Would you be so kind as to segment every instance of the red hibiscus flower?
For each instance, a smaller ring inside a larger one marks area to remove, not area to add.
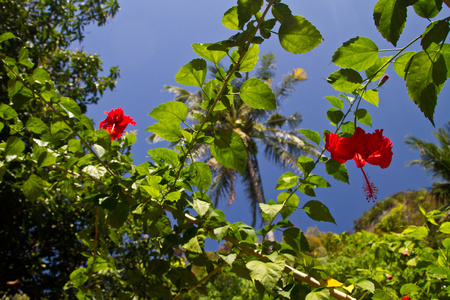
[[[331,154],[331,159],[339,161],[341,164],[351,159],[355,160],[357,167],[362,170],[365,180],[365,184],[363,188],[368,202],[371,198],[374,202],[377,197],[378,189],[373,183],[369,181],[368,177],[363,169],[366,163],[379,166],[384,169],[390,165],[392,158],[392,141],[382,135],[383,130],[375,130],[373,134],[367,133],[361,128],[357,127],[351,138],[341,137],[334,133],[325,133],[326,141],[325,147]]]
[[[122,107],[121,108],[113,109],[109,112],[104,111],[107,115],[106,119],[100,122],[99,128],[102,128],[108,131],[112,140],[117,140],[123,135],[124,131],[128,124],[137,125],[130,116],[124,115]]]
[[[400,299],[402,300],[409,300],[412,298],[409,296],[405,296]]]

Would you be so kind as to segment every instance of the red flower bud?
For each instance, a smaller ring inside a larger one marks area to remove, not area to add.
[[[409,296],[404,296],[404,297],[400,299],[402,300],[409,300],[412,298]]]
[[[408,256],[409,254],[408,249],[405,249],[404,253],[403,254],[404,256]]]
[[[391,275],[387,274],[386,277],[389,281],[390,280],[393,278]]]

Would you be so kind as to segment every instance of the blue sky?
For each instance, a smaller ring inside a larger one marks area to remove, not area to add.
[[[97,126],[105,117],[104,112],[121,106],[138,124],[129,130],[138,129],[138,141],[133,148],[135,163],[139,164],[147,160],[147,150],[154,147],[163,147],[164,144],[149,145],[145,140],[150,134],[144,130],[155,121],[147,115],[157,105],[172,100],[172,95],[161,91],[164,85],[178,85],[174,79],[177,72],[184,64],[197,57],[190,44],[221,41],[236,33],[222,26],[221,19],[227,9],[236,5],[236,1],[186,0],[146,1],[130,1],[120,1],[121,8],[116,17],[100,28],[91,26],[86,28],[86,39],[79,45],[73,45],[89,53],[99,53],[104,63],[105,70],[114,65],[120,66],[121,74],[116,91],[106,93],[98,105],[88,107],[88,116],[94,119]],[[344,42],[356,36],[364,36],[373,40],[381,50],[395,48],[383,39],[374,26],[372,12],[376,1],[337,0],[286,0],[293,13],[303,16],[318,28],[324,38],[321,45],[309,53],[297,55],[286,52],[280,45],[276,36],[260,45],[260,54],[272,52],[278,57],[276,82],[294,67],[305,68],[309,79],[299,85],[296,92],[284,103],[280,111],[287,115],[296,110],[302,114],[303,122],[300,127],[317,131],[334,130],[324,115],[331,106],[323,96],[337,96],[338,92],[331,88],[324,78],[339,68],[330,62],[333,53]],[[417,166],[406,167],[407,161],[419,158],[419,152],[408,149],[404,143],[405,136],[412,135],[434,142],[432,131],[446,124],[450,110],[448,83],[442,90],[436,108],[434,128],[408,96],[404,81],[396,75],[391,65],[387,72],[391,77],[381,90],[379,108],[367,103],[362,106],[371,113],[373,128],[363,127],[370,132],[376,129],[384,129],[384,134],[393,141],[393,160],[389,168],[383,169],[368,164],[365,169],[379,189],[379,200],[400,191],[416,190],[432,185],[431,177]],[[317,226],[320,230],[338,233],[353,229],[353,222],[374,204],[366,201],[362,190],[363,176],[352,160],[346,163],[350,178],[350,185],[325,177],[333,187],[316,191],[317,197],[312,198],[299,194],[300,206],[313,198],[327,204],[338,225],[311,221],[301,209],[289,217],[291,221],[304,231],[311,226]],[[238,185],[237,201],[229,207],[224,203],[217,207],[224,211],[229,221],[251,223],[250,209],[247,201],[241,192],[242,186]],[[285,171],[260,156],[266,200],[276,199],[279,191],[275,190],[276,181]],[[397,46],[404,46],[423,31],[428,22],[413,15],[413,11],[409,11],[408,23]],[[325,173],[319,167],[318,174]]]

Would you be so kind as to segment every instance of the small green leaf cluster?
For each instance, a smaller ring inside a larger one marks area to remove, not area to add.
[[[448,259],[450,243],[449,234],[449,222],[444,221],[446,213],[438,210],[433,210],[427,213],[421,208],[422,216],[427,220],[426,225],[418,226],[408,226],[399,233],[389,233],[378,235],[365,231],[360,231],[353,234],[344,233],[339,236],[335,235],[335,239],[331,243],[336,244],[338,250],[321,259],[328,261],[324,266],[331,276],[347,285],[355,285],[354,296],[358,298],[371,297],[375,299],[399,299],[405,296],[409,296],[413,299],[446,299],[450,294],[448,273],[449,269]]]
[[[362,99],[377,106],[379,101],[378,90],[383,84],[383,79],[374,88],[369,88],[369,84],[374,82],[381,78],[386,71],[389,65],[393,66],[396,73],[405,80],[408,93],[413,101],[430,121],[434,125],[433,115],[437,104],[437,97],[449,75],[448,65],[450,60],[448,43],[445,43],[450,27],[448,17],[440,20],[432,21],[425,29],[423,33],[405,46],[397,49],[383,50],[379,49],[373,41],[366,37],[355,37],[342,44],[334,54],[331,61],[341,68],[328,76],[328,81],[336,91],[353,94],[355,100]],[[407,8],[412,5],[415,13],[420,17],[428,19],[435,18],[442,9],[442,1],[419,1],[379,0],[374,8],[373,14],[376,27],[384,38],[396,46],[406,23]],[[367,111],[355,110],[355,119],[366,125],[371,126],[371,119]],[[330,110],[330,122],[336,123],[342,115]],[[420,40],[421,51],[405,51]],[[390,51],[396,53],[391,56],[379,56],[382,51]],[[365,77],[361,76],[360,71],[365,71]]]

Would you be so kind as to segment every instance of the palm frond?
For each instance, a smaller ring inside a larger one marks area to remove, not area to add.
[[[276,55],[270,52],[261,56],[260,63],[256,66],[255,71],[255,77],[263,81],[267,81],[275,77],[276,63]]]
[[[212,171],[213,178],[212,183],[210,187],[210,196],[214,201],[216,207],[220,199],[226,197],[228,205],[235,201],[235,183],[237,176],[236,171],[232,169],[228,169],[219,163],[212,157],[206,163],[211,167]]]
[[[277,106],[279,106],[282,100],[283,100],[292,94],[295,90],[295,85],[296,85],[307,79],[306,71],[301,68],[294,68],[291,72],[286,75],[284,75],[280,86],[273,87],[273,91],[275,95],[277,102]]]

